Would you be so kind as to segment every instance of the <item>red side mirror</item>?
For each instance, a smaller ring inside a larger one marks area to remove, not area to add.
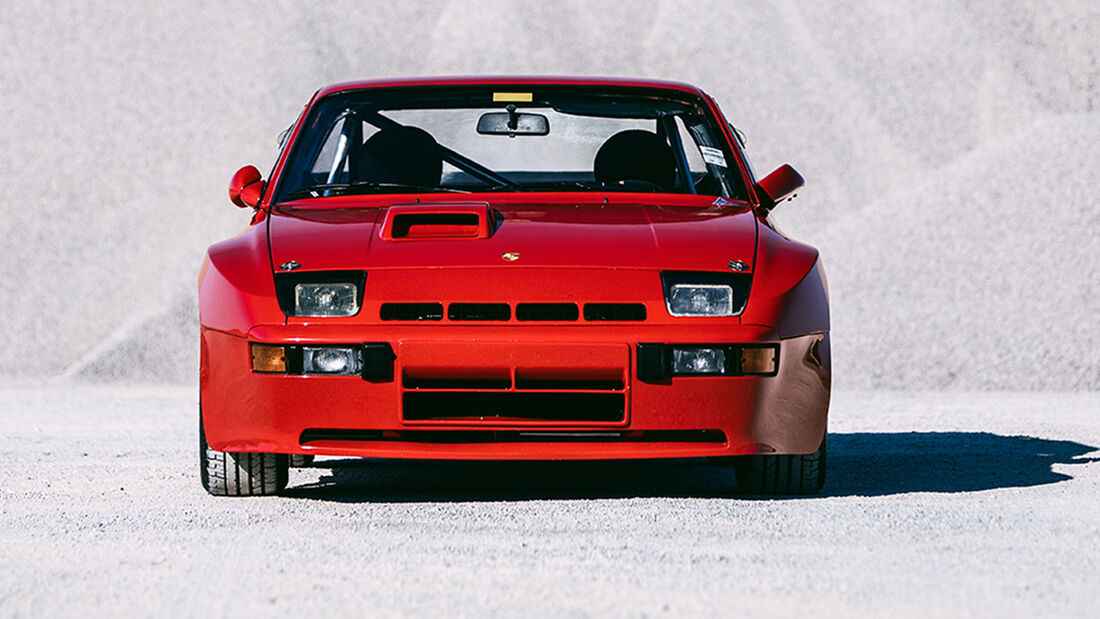
[[[228,191],[231,202],[241,208],[250,207],[254,208],[258,205],[264,185],[261,174],[256,167],[250,165],[241,168],[232,177]]]
[[[794,193],[804,185],[804,179],[790,164],[784,164],[755,184],[758,196],[761,201],[761,207],[765,214],[781,202],[794,197]]]

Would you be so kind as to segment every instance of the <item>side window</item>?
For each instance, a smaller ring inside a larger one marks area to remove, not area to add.
[[[330,131],[311,168],[311,173],[314,183],[324,183],[339,182],[346,180],[347,164],[347,144],[345,134],[346,119],[342,117],[334,125]]]
[[[715,136],[711,131],[705,118],[699,117],[689,117],[685,119],[677,116],[677,125],[682,135],[685,130],[692,138],[684,141],[689,161],[689,169],[694,180],[697,193],[727,197],[741,200],[745,199],[745,193],[724,151],[720,136]],[[686,146],[690,144],[694,145],[693,149]]]
[[[340,119],[332,127],[321,148],[321,152],[317,154],[317,158],[313,160],[313,165],[310,169],[314,176],[328,176],[334,166],[341,165],[339,159],[343,158],[342,148],[344,119]]]
[[[677,115],[676,120],[677,129],[680,135],[680,140],[683,145],[688,164],[689,171],[691,172],[694,180],[697,181],[707,173],[707,168],[697,144],[695,138],[687,128],[681,118]]]

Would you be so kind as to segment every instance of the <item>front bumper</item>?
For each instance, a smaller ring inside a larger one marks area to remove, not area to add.
[[[205,433],[211,447],[220,451],[290,453],[393,458],[495,460],[673,458],[773,453],[811,453],[818,448],[825,433],[830,387],[829,334],[813,334],[779,341],[771,329],[751,326],[623,327],[538,326],[515,329],[486,326],[456,328],[436,325],[389,327],[314,324],[257,326],[244,338],[203,327],[200,383]],[[686,376],[650,381],[637,379],[637,343],[780,343],[779,371],[771,377]],[[395,354],[393,381],[371,382],[357,376],[281,375],[253,373],[249,368],[252,342],[295,345],[388,342]],[[484,403],[511,403],[513,413],[531,406],[544,411],[559,405],[563,413],[482,417],[469,411]],[[621,402],[620,414],[587,414],[585,407],[597,401]]]

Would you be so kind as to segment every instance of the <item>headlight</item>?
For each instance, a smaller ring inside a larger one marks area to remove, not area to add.
[[[731,286],[718,284],[676,284],[671,286],[667,300],[668,312],[674,316],[734,316],[733,299],[733,292]]]
[[[673,347],[672,352],[672,374],[726,374],[726,349],[716,347],[708,348],[698,347]]]
[[[300,283],[295,286],[295,316],[351,316],[359,312],[358,290],[356,284],[346,283]]]
[[[359,374],[361,367],[359,348],[341,347],[302,347],[302,367],[305,374],[335,374],[348,375]]]
[[[666,271],[661,273],[661,278],[667,310],[672,317],[716,317],[737,316],[745,309],[752,281],[752,273],[726,273],[702,271]]]
[[[366,285],[366,271],[319,271],[279,273],[274,274],[275,291],[280,308],[286,316],[319,317],[330,317],[353,316],[359,313],[362,307],[364,292]]]

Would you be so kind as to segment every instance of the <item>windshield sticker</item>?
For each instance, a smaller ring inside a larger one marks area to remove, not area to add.
[[[706,163],[716,165],[723,167],[728,167],[723,153],[720,149],[706,146],[699,146],[703,158]]]
[[[533,102],[533,93],[511,92],[493,92],[493,102]]]

